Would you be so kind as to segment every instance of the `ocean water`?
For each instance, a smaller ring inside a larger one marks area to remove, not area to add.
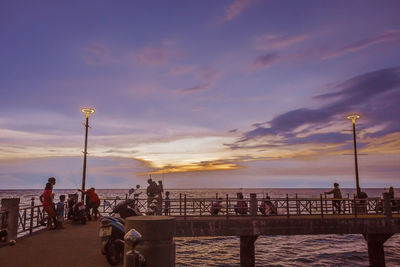
[[[368,266],[368,258],[367,245],[362,235],[300,235],[298,236],[259,236],[255,244],[256,252],[256,266]],[[176,238],[176,266],[239,266],[239,258],[240,244],[239,237],[231,236],[223,237]],[[316,189],[178,189],[166,189],[171,192],[171,198],[179,198],[180,194],[186,194],[187,198],[213,198],[217,195],[224,198],[227,194],[231,197],[235,197],[237,192],[243,192],[246,198],[251,193],[257,193],[258,198],[267,194],[273,198],[286,197],[286,193],[291,197],[295,197],[296,193],[300,197],[319,197],[320,193],[329,190],[326,188]],[[385,244],[386,267],[400,266],[400,234],[391,237]],[[17,197],[21,199],[21,206],[29,205],[33,196],[37,201],[42,190],[0,190],[0,198]],[[129,189],[97,189],[100,198],[124,198]],[[366,189],[367,194],[371,197],[379,197],[384,189]],[[62,194],[74,193],[75,190],[54,189],[56,196]],[[355,189],[341,189],[345,198],[348,192],[351,198],[355,192]]]

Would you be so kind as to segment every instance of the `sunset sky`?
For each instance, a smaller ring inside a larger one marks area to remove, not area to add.
[[[54,176],[58,178],[57,188],[78,188],[81,183],[84,134],[82,106],[96,107],[96,113],[90,117],[88,156],[87,185],[99,188],[128,188],[140,183],[143,187],[150,173],[156,180],[162,179],[168,188],[257,187],[331,187],[336,180],[343,187],[355,187],[353,148],[350,122],[345,117],[355,111],[363,116],[357,121],[359,153],[360,187],[400,187],[400,1],[270,1],[264,0],[176,1],[31,1],[5,0],[0,6],[0,188],[42,188],[48,177]]]

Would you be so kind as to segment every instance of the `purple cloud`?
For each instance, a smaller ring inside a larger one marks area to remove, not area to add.
[[[252,124],[256,127],[253,131],[246,132],[240,142],[264,136],[268,136],[279,135],[286,138],[286,142],[292,144],[297,143],[322,142],[326,137],[326,143],[333,142],[341,143],[346,138],[337,133],[312,134],[312,130],[315,130],[320,125],[324,125],[328,124],[338,116],[344,117],[347,113],[356,110],[367,116],[368,120],[364,121],[366,127],[385,124],[384,129],[373,134],[376,136],[400,131],[400,123],[398,119],[400,112],[399,102],[400,98],[400,67],[395,67],[366,73],[352,78],[336,86],[337,92],[320,95],[314,98],[330,102],[318,109],[311,109],[303,108],[290,111],[277,116],[270,121],[263,123]],[[308,137],[298,139],[293,132],[296,128],[308,125],[302,132],[304,134],[311,133]],[[269,123],[269,127],[263,126]]]
[[[199,82],[199,84],[195,86],[187,88],[180,90],[180,93],[192,93],[205,90],[212,88],[215,84],[220,75],[214,68],[210,67],[206,67],[199,70],[196,75],[197,79]]]
[[[364,39],[353,44],[346,46],[335,51],[323,57],[323,59],[327,59],[341,56],[349,53],[353,53],[371,46],[375,44],[396,41],[400,41],[400,30],[388,30],[383,33],[383,34],[376,36]]]
[[[269,54],[258,56],[254,61],[249,68],[250,71],[259,70],[263,70],[267,69],[279,61],[280,57],[277,53],[269,53]]]
[[[225,8],[226,13],[225,18],[226,21],[230,21],[236,18],[237,17],[250,5],[251,1],[252,0],[234,0],[233,3]]]
[[[255,45],[256,49],[264,50],[277,49],[278,49],[289,46],[298,42],[300,42],[308,38],[308,36],[306,35],[292,35],[294,36],[286,35],[274,35],[266,34],[268,35],[259,36],[255,38]]]
[[[86,64],[91,65],[98,65],[106,63],[106,62],[115,61],[112,57],[108,49],[102,44],[94,44],[90,46],[82,49],[90,53],[83,56],[83,57]]]
[[[176,66],[171,69],[170,73],[173,75],[183,75],[192,73],[196,70],[196,66],[190,65],[192,66]]]
[[[143,49],[142,53],[139,54],[138,57],[140,61],[146,64],[156,66],[160,66],[165,64],[167,60],[167,54],[165,50],[164,49],[148,47]]]

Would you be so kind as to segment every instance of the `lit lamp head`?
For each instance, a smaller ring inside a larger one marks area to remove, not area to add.
[[[353,125],[354,124],[356,120],[360,118],[360,115],[356,114],[351,114],[346,117],[347,119],[352,121]]]
[[[85,108],[81,108],[81,112],[86,114],[86,118],[88,118],[90,115],[91,114],[95,113],[95,109],[94,108],[84,107]]]

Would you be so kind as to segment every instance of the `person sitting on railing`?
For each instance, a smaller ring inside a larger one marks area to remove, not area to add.
[[[334,188],[331,190],[327,192],[324,193],[329,194],[333,194],[333,196],[334,200],[332,200],[332,204],[334,209],[333,212],[334,213],[337,211],[340,215],[341,211],[341,202],[342,196],[341,191],[337,182],[334,183]]]
[[[238,214],[242,215],[246,215],[248,211],[248,206],[246,201],[245,201],[242,193],[237,193],[237,203],[238,204],[234,205],[234,210],[236,215]]]
[[[217,202],[213,202],[212,204],[211,211],[211,215],[218,215],[218,214],[221,210],[223,208],[221,204],[222,202],[222,198],[218,198],[218,201]]]
[[[262,203],[261,203],[259,208],[260,212],[264,215],[277,215],[277,209],[275,205],[271,201],[269,196],[268,196],[264,199],[263,199]]]

